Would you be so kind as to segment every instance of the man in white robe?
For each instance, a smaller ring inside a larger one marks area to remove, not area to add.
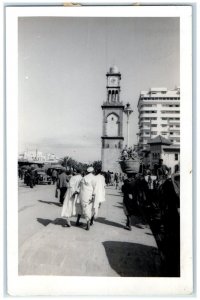
[[[87,175],[82,178],[80,185],[80,193],[79,195],[81,203],[83,214],[85,218],[87,223],[86,230],[89,230],[90,228],[90,222],[92,217],[94,213],[95,197],[95,190],[96,182],[95,177],[93,173],[94,172],[94,168],[93,167],[89,167],[87,170]]]
[[[93,225],[93,221],[95,217],[96,218],[98,214],[98,211],[101,205],[101,203],[105,202],[105,185],[106,187],[105,178],[101,173],[101,169],[97,170],[95,178],[96,182],[94,194],[95,199],[93,209],[93,215],[91,220],[90,225]]]
[[[66,218],[67,223],[63,226],[69,227],[71,226],[70,221],[70,217],[77,215],[81,215],[81,206],[79,197],[80,185],[82,178],[80,170],[77,170],[77,174],[73,176],[70,178],[68,187],[67,192],[65,197],[61,214],[61,217]]]

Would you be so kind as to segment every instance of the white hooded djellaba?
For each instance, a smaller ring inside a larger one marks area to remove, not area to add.
[[[103,175],[99,174],[95,176],[96,185],[95,186],[95,193],[94,191],[95,196],[94,209],[95,217],[97,217],[99,205],[106,200],[105,197],[105,188],[106,184],[105,183],[105,179]]]
[[[82,207],[83,213],[84,216],[87,221],[90,220],[94,213],[94,203],[95,199],[94,197],[96,182],[95,177],[92,173],[94,169],[91,167],[87,169],[88,174],[81,180],[80,189],[80,194],[79,194]]]
[[[79,193],[80,189],[80,183],[82,179],[82,177],[79,173],[78,175],[72,176],[69,182],[69,186],[65,197],[61,214],[61,217],[65,217],[68,218],[72,216],[74,216],[78,214],[81,214],[80,207],[80,202],[79,195],[74,193]]]

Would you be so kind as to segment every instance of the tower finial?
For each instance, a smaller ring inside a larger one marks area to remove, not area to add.
[[[115,66],[110,67],[110,70],[109,70],[111,74],[118,74],[119,72],[119,71],[118,67],[114,65]]]

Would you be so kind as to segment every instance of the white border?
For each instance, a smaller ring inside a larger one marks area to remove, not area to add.
[[[149,7],[134,6],[132,7],[39,7],[6,8],[6,68],[7,118],[7,178],[8,182],[12,182],[12,190],[9,184],[7,190],[8,220],[7,224],[8,248],[7,252],[8,256],[8,292],[12,295],[115,295],[141,295],[145,296],[154,295],[173,295],[190,294],[193,288],[192,263],[192,176],[191,172],[192,168],[192,50],[191,46],[192,30],[191,7],[182,6],[164,7],[157,6]],[[180,17],[181,48],[181,163],[181,278],[145,278],[77,277],[39,276],[18,276],[18,204],[17,167],[18,141],[18,101],[17,97],[18,93],[17,77],[18,71],[18,18],[24,16],[45,16],[102,17]]]

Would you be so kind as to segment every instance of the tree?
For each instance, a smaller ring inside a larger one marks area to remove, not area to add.
[[[75,170],[78,169],[82,171],[83,172],[85,172],[87,170],[88,166],[88,164],[82,163],[75,160],[72,157],[66,156],[60,160],[61,165],[65,167],[66,167],[67,171],[68,169],[72,170],[71,169]]]
[[[97,160],[99,161],[94,161],[92,164],[92,165],[95,170],[95,171],[101,169],[102,169],[102,161],[101,161]]]
[[[60,159],[60,164],[65,167],[66,167],[67,170],[72,169],[74,170],[79,169],[83,172],[87,172],[86,171],[89,166],[90,165],[86,163],[82,163],[75,160],[72,157],[66,156],[65,157]],[[95,170],[95,171],[101,169],[102,167],[102,162],[100,161],[94,161],[90,166],[92,165]]]

